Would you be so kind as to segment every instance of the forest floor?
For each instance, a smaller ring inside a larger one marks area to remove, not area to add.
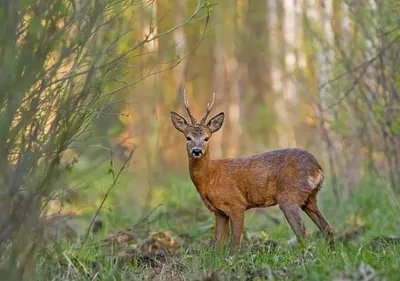
[[[155,192],[160,199],[154,205],[162,202],[161,206],[152,209],[139,218],[132,218],[129,206],[115,207],[112,211],[104,213],[96,224],[102,228],[86,240],[82,239],[63,240],[52,252],[50,248],[41,256],[37,270],[37,280],[222,280],[400,280],[400,225],[399,206],[386,184],[363,185],[346,199],[337,203],[333,198],[331,189],[328,185],[323,188],[319,198],[321,209],[336,231],[335,247],[331,249],[308,217],[301,214],[312,236],[304,246],[297,246],[293,233],[278,208],[257,209],[246,211],[244,238],[241,250],[234,250],[228,247],[217,249],[211,243],[214,227],[214,218],[202,204],[191,182],[184,180],[172,180],[168,185]]]

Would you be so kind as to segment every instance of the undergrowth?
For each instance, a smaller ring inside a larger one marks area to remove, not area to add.
[[[345,200],[336,202],[328,185],[323,188],[319,198],[321,209],[336,231],[337,242],[332,250],[308,217],[303,215],[304,220],[312,235],[306,245],[298,246],[293,239],[294,235],[277,207],[247,211],[242,249],[235,251],[227,246],[222,249],[215,248],[210,242],[213,235],[214,221],[212,216],[202,204],[191,182],[178,179],[167,180],[166,186],[154,191],[157,195],[153,203],[154,209],[146,216],[134,217],[134,206],[131,213],[127,213],[127,206],[113,206],[113,212],[105,212],[102,217],[104,228],[96,234],[91,234],[88,240],[81,239],[65,240],[55,246],[50,246],[38,256],[39,263],[36,269],[37,280],[398,280],[400,276],[400,250],[397,237],[400,231],[399,207],[393,195],[386,187],[384,182],[371,185],[364,184]],[[160,231],[172,236],[178,248],[173,250],[157,252],[143,250],[149,235],[155,231]],[[111,232],[115,233],[127,228],[133,237],[121,247],[104,246],[104,240]]]

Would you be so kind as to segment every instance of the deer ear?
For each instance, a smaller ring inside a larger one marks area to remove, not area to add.
[[[207,126],[211,131],[213,133],[217,131],[222,127],[224,120],[224,113],[222,112],[211,118],[207,124]]]
[[[188,125],[187,121],[183,117],[176,113],[172,111],[170,113],[172,122],[175,128],[179,131],[183,133],[184,133],[188,126]]]

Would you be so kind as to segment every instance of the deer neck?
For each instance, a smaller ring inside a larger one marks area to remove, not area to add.
[[[189,156],[189,168],[190,176],[196,188],[201,195],[205,194],[208,182],[209,182],[211,174],[213,167],[209,152],[208,151],[200,158],[195,158],[191,156]]]

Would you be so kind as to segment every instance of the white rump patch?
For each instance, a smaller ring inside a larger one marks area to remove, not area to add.
[[[309,185],[313,187],[314,188],[316,188],[320,182],[322,178],[322,174],[320,171],[317,176],[313,177],[312,176],[308,177],[308,181]]]

